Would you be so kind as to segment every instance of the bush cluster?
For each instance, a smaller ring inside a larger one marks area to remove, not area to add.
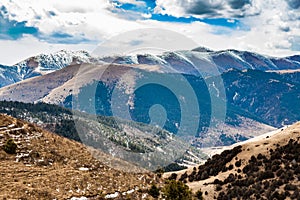
[[[283,146],[276,145],[276,149],[270,149],[270,159],[261,154],[251,157],[247,165],[242,170],[243,176],[231,173],[224,181],[215,180],[213,184],[216,184],[216,189],[221,191],[216,198],[220,200],[230,199],[234,198],[239,199],[275,199],[282,200],[288,197],[291,199],[300,199],[299,188],[300,188],[300,184],[293,184],[296,183],[300,183],[300,144],[292,139],[291,138],[287,145]],[[283,191],[278,188],[284,188]]]
[[[206,163],[203,165],[199,166],[198,171],[197,170],[193,170],[192,174],[187,175],[186,173],[182,175],[179,179],[180,181],[187,182],[187,180],[191,182],[195,181],[204,180],[210,177],[211,176],[215,176],[219,174],[220,172],[224,172],[233,169],[233,168],[232,164],[227,167],[226,168],[226,164],[230,162],[236,155],[242,151],[242,146],[238,146],[231,150],[227,150],[223,151],[220,155],[215,155],[210,159],[208,159]]]
[[[167,180],[163,188],[159,189],[156,185],[152,185],[150,189],[148,190],[148,194],[152,196],[153,198],[157,199],[162,198],[168,200],[193,200],[197,199],[202,200],[203,198],[201,190],[197,191],[196,194],[193,195],[191,191],[188,186],[183,183],[184,182],[173,180]]]

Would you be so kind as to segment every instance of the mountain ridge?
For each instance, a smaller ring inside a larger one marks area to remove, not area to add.
[[[8,85],[28,79],[34,77],[43,75],[63,68],[69,65],[73,64],[88,63],[92,62],[92,58],[87,51],[74,51],[62,50],[57,52],[49,54],[40,54],[36,56],[33,56],[15,64],[11,66],[0,65],[0,71],[3,73],[0,73],[0,79],[1,87]]]
[[[269,70],[300,69],[300,55],[295,55],[284,57],[278,57],[266,56],[252,52],[246,51],[240,51],[232,49],[214,51],[203,47],[199,47],[191,50],[183,50],[164,52],[158,55],[148,54],[142,54],[119,56],[108,56],[104,57],[92,55],[86,51],[74,51],[63,50],[49,54],[42,54],[31,57],[12,66],[8,66],[0,65],[0,87],[12,84],[32,77],[39,76],[61,69],[69,65],[86,63],[101,64],[108,64],[112,63],[117,64],[142,65],[159,65],[163,71],[174,70],[180,73],[192,74],[200,76],[204,76],[211,75],[211,69],[214,68],[220,71],[216,71],[212,74],[221,73],[231,68],[241,69],[239,70],[248,69]]]

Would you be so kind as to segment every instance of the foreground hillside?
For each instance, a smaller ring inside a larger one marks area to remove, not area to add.
[[[140,199],[147,196],[143,191],[148,188],[151,183],[157,183],[155,176],[123,161],[111,157],[98,151],[88,149],[80,143],[64,138],[43,130],[29,123],[1,114],[0,117],[0,169],[1,173],[0,180],[0,199],[67,199],[84,196],[99,199],[112,196],[116,199],[122,199],[126,197],[134,199]],[[136,173],[128,173],[121,170],[121,167],[135,169]],[[119,166],[119,170],[107,166],[107,162],[111,162]],[[91,151],[98,159],[96,159],[91,155]]]
[[[300,199],[300,124],[299,122],[275,134],[266,137],[259,140],[246,143],[237,146],[230,150],[225,150],[219,155],[215,155],[203,165],[179,172],[171,174],[170,173],[164,174],[166,178],[179,180],[185,183],[194,191],[202,190],[204,199],[295,199]]]

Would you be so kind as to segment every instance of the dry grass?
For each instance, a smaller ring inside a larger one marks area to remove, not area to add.
[[[155,176],[151,173],[142,172],[133,166],[121,160],[116,160],[115,164],[118,169],[127,169],[129,168],[140,173],[131,173],[109,167],[104,162],[109,162],[113,163],[114,159],[109,156],[95,150],[91,151],[99,157],[104,161],[95,159],[91,154],[90,150],[81,144],[45,131],[35,126],[5,115],[0,115],[0,141],[2,146],[8,138],[13,138],[18,145],[17,154],[11,155],[4,152],[1,147],[0,154],[0,180],[2,184],[0,186],[0,199],[65,199],[83,196],[99,198],[117,191],[122,192],[137,188],[144,189],[148,187],[152,182],[156,182]],[[131,196],[138,199],[143,195],[136,192]],[[18,163],[16,161],[18,156]]]

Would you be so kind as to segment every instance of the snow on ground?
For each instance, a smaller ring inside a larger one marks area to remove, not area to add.
[[[232,149],[237,146],[252,142],[259,141],[263,139],[264,138],[270,137],[274,135],[287,128],[289,126],[285,126],[283,127],[270,132],[263,134],[247,140],[245,141],[239,142],[229,146],[221,146],[215,147],[201,148],[201,151],[206,154],[210,157],[211,157],[216,154],[219,154],[225,150]]]
[[[114,192],[116,193],[106,195],[105,198],[106,199],[110,199],[115,198],[119,196],[119,192]]]
[[[69,200],[88,200],[88,198],[84,197],[73,197]]]

